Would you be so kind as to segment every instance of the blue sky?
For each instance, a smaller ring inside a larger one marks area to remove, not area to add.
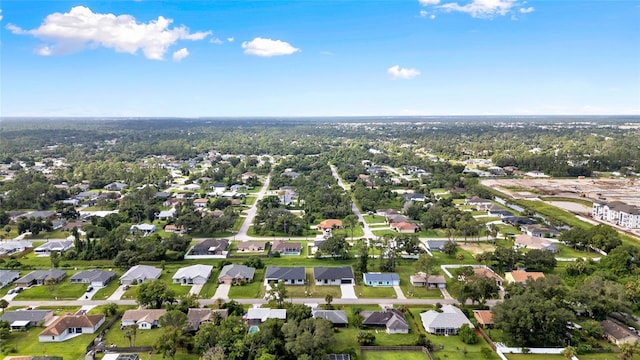
[[[640,4],[636,1],[403,0],[387,1],[167,1],[151,0],[129,1],[56,1],[4,0],[0,3],[0,116],[287,116],[448,115],[640,114]]]

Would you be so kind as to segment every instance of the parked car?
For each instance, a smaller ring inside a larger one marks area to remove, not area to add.
[[[23,290],[23,288],[21,287],[19,287],[15,289],[14,293],[17,293],[15,294],[22,292]]]
[[[6,293],[9,294],[14,294],[15,293],[15,289],[11,289]]]
[[[93,289],[93,287],[91,286],[89,286],[86,291],[87,292],[91,292]]]

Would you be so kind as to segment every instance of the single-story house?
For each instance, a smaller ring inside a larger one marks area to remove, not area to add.
[[[472,329],[474,326],[459,308],[452,305],[444,305],[441,309],[441,311],[431,310],[420,314],[423,325],[426,331],[432,334],[441,335],[456,335],[461,326],[465,324],[469,325]]]
[[[184,233],[184,227],[182,226],[178,226],[174,224],[169,224],[165,225],[164,229],[166,232],[177,233]]]
[[[205,208],[207,205],[209,201],[208,199],[204,198],[198,198],[193,201],[195,207],[196,206],[198,208]]]
[[[277,267],[271,266],[266,268],[265,273],[265,283],[278,283],[279,281],[283,281],[285,285],[304,285],[306,278],[305,267]]]
[[[281,309],[259,308],[249,308],[246,317],[249,325],[258,325],[264,322],[268,319],[274,318],[277,319],[286,320],[286,309]]]
[[[91,315],[74,315],[69,314],[61,316],[39,334],[39,342],[61,342],[82,334],[94,334],[104,322],[105,316],[101,314]]]
[[[219,283],[224,284],[238,284],[243,282],[247,283],[253,281],[254,276],[255,272],[255,268],[239,264],[230,264],[224,266],[221,271],[218,277]]]
[[[109,184],[105,186],[104,185],[104,189],[110,191],[119,191],[127,187],[127,184],[118,182],[113,182]]]
[[[321,285],[342,285],[344,284],[355,285],[355,279],[353,271],[349,265],[344,267],[314,267],[313,271],[316,286]]]
[[[426,241],[426,245],[429,250],[432,251],[443,251],[444,248],[450,240],[446,239],[440,240],[436,240],[430,239]]]
[[[220,183],[215,183],[209,186],[209,187],[213,192],[221,194],[222,193],[226,190],[227,187],[226,184]]]
[[[123,315],[121,321],[121,327],[125,328],[124,327],[132,325],[136,325],[140,329],[151,329],[159,326],[159,319],[168,311],[165,309],[136,309],[134,310],[126,310]]]
[[[343,227],[343,223],[342,220],[336,219],[327,219],[322,221],[318,224],[317,229],[324,231]]]
[[[146,265],[137,265],[130,268],[126,273],[121,276],[119,280],[121,285],[136,285],[146,281],[151,280],[158,279],[162,273],[161,269]]]
[[[209,265],[198,264],[186,267],[178,269],[172,278],[174,283],[178,283],[182,285],[198,285],[205,284],[207,280],[208,280],[213,269],[213,266]]]
[[[247,182],[249,179],[253,178],[257,178],[258,176],[256,173],[252,172],[246,172],[241,175],[241,179],[243,182]]]
[[[609,341],[619,346],[623,344],[635,344],[639,339],[638,335],[631,331],[626,327],[621,325],[614,321],[610,319],[606,319],[600,323],[600,324],[604,330],[604,334]]]
[[[559,231],[553,228],[541,225],[535,224],[525,225],[521,226],[522,232],[530,236],[537,237],[556,237],[559,235]]]
[[[271,253],[278,253],[281,255],[300,255],[302,251],[302,247],[301,243],[297,242],[292,242],[281,240],[277,240],[272,243],[271,249]]]
[[[330,310],[312,309],[312,317],[316,319],[321,318],[325,319],[331,322],[334,327],[348,327],[348,318],[346,312],[343,310]]]
[[[33,244],[29,241],[23,240],[10,240],[0,244],[0,255],[9,255],[20,252],[24,251],[29,248],[33,248]]]
[[[364,285],[369,286],[400,286],[400,279],[398,273],[385,273],[373,272],[371,273],[363,273],[363,277]]]
[[[248,188],[248,186],[243,184],[235,184],[230,187],[230,190],[234,192],[238,192],[243,190],[247,190]]]
[[[554,253],[558,251],[558,245],[554,243],[547,239],[540,237],[536,237],[526,234],[519,234],[515,236],[515,244],[518,248],[535,249],[541,250],[550,251]]]
[[[228,317],[228,309],[221,309],[199,308],[189,308],[188,310],[187,317],[193,331],[198,331],[201,324],[204,323],[214,322],[217,316],[221,319]]]
[[[424,202],[426,198],[426,197],[424,194],[412,193],[406,193],[402,195],[404,201],[419,201]]]
[[[130,232],[133,234],[138,232],[144,234],[142,235],[146,236],[156,231],[156,226],[153,224],[135,224],[130,227]]]
[[[237,251],[240,252],[260,252],[264,251],[266,246],[266,242],[254,241],[248,241],[244,242],[238,242],[237,245]]]
[[[504,223],[510,225],[514,226],[519,227],[523,225],[529,225],[534,224],[537,222],[533,219],[528,217],[516,216],[514,217],[510,217],[503,220]]]
[[[16,287],[29,287],[35,285],[45,285],[50,278],[55,284],[59,282],[66,277],[66,272],[62,270],[58,269],[50,269],[48,270],[36,270],[29,273],[23,277],[15,281]]]
[[[229,245],[229,241],[225,239],[208,239],[199,243],[192,247],[190,254],[193,255],[224,255]]]
[[[473,310],[474,316],[480,326],[487,328],[490,328],[494,326],[491,310]]]
[[[410,281],[413,286],[423,286],[431,288],[446,288],[446,280],[444,276],[440,276],[432,275],[428,276],[423,272],[419,272],[410,276]]]
[[[514,215],[514,214],[506,209],[502,207],[498,206],[494,204],[495,205],[491,205],[488,209],[488,216],[495,217],[499,217],[503,219],[506,218],[515,216]]]
[[[106,286],[109,282],[117,276],[115,272],[96,269],[91,270],[81,271],[71,276],[70,281],[72,283],[91,284],[89,285],[97,288]]]
[[[161,220],[166,220],[175,217],[176,212],[176,208],[172,208],[168,210],[164,210],[160,211],[156,217]]]
[[[484,267],[478,267],[473,269],[474,275],[475,276],[479,278],[490,278],[495,280],[497,285],[497,286],[501,287],[503,282],[503,279],[492,270],[490,268]]]
[[[285,171],[281,174],[281,175],[285,177],[290,177],[288,178],[294,179],[298,178],[300,175],[300,173],[289,170]]]
[[[403,215],[397,214],[392,214],[390,215],[386,215],[385,217],[385,221],[390,224],[396,223],[407,222],[408,222],[409,218]]]
[[[369,327],[385,327],[387,334],[407,334],[409,331],[409,325],[403,313],[396,309],[390,309],[390,308],[383,311],[363,311],[359,314],[363,317],[363,325]]]
[[[51,240],[34,249],[34,252],[38,255],[49,255],[52,251],[56,251],[61,253],[74,247],[74,240]]]
[[[489,208],[492,204],[491,200],[481,198],[477,196],[473,196],[473,197],[465,199],[465,205],[475,206],[478,210],[485,210]]]
[[[505,273],[505,279],[508,284],[515,283],[525,284],[529,279],[534,280],[545,277],[544,273],[540,272],[529,272],[518,270],[513,270],[515,271]]]
[[[413,223],[402,221],[403,222],[392,223],[390,224],[390,228],[395,231],[401,233],[415,233],[419,231],[419,226]]]
[[[53,310],[22,310],[20,311],[5,311],[0,318],[1,321],[6,321],[10,324],[11,330],[22,330],[48,322],[53,318]]]
[[[8,285],[14,281],[19,278],[19,271],[15,270],[0,270],[0,288]]]

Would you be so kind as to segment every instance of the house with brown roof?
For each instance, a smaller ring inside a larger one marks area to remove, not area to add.
[[[199,308],[189,308],[188,310],[187,317],[193,331],[198,331],[201,324],[206,323],[215,322],[217,317],[219,319],[225,319],[228,315],[228,309],[221,309]]]
[[[543,272],[528,272],[520,270],[513,270],[515,271],[505,273],[505,279],[509,284],[513,283],[517,283],[524,284],[530,279],[534,281],[545,276]]]
[[[483,326],[481,327],[490,328],[494,326],[493,321],[492,314],[491,310],[473,310],[473,314],[479,325]]]
[[[390,224],[390,228],[395,231],[401,233],[415,233],[419,231],[419,226],[415,224],[409,222],[403,221],[399,222]]]
[[[237,251],[240,252],[260,252],[264,251],[266,246],[266,242],[256,241],[248,241],[244,242],[238,242],[237,245]]]
[[[121,328],[132,325],[136,325],[140,329],[151,329],[159,326],[159,321],[160,317],[166,313],[167,309],[137,309],[133,310],[126,310],[123,315],[121,321]]]
[[[497,286],[501,287],[502,285],[503,279],[492,270],[490,268],[484,267],[473,268],[474,275],[479,278],[490,278],[495,280],[497,285]]]
[[[61,316],[39,334],[39,342],[62,342],[82,334],[94,334],[104,322],[105,316],[101,314],[97,315],[76,315],[69,314]]]
[[[446,279],[442,276],[432,275],[428,276],[423,272],[419,272],[410,276],[410,281],[413,286],[423,286],[431,288],[446,288]]]
[[[473,197],[465,199],[465,205],[475,206],[479,210],[487,210],[492,204],[491,200],[481,198],[477,196],[473,196]]]
[[[271,248],[271,253],[278,253],[281,255],[300,255],[302,251],[302,247],[301,243],[297,242],[292,242],[281,240],[273,241]]]
[[[205,208],[207,205],[209,201],[208,199],[204,198],[198,198],[193,201],[195,207],[196,206],[198,208]]]
[[[610,319],[606,319],[600,323],[604,330],[604,334],[609,341],[619,346],[623,344],[635,344],[639,339],[638,335],[634,333],[627,328]]]
[[[526,234],[518,234],[515,238],[515,244],[517,248],[536,249],[541,250],[550,251],[554,253],[558,251],[558,245],[555,243],[545,238],[540,237],[536,237]]]
[[[324,220],[318,224],[317,229],[324,231],[343,227],[343,223],[342,220],[336,219],[327,219],[325,220]]]

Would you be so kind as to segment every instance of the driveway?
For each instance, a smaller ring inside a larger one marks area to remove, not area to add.
[[[199,284],[197,285],[193,285],[190,290],[189,293],[191,295],[198,295],[201,291],[204,285],[203,284]]]
[[[406,297],[399,286],[395,285],[397,286],[393,286],[394,291],[395,289],[397,299],[406,300]]]
[[[350,285],[342,284],[340,287],[342,295],[341,298],[344,299],[357,299],[357,297],[355,293],[355,289],[354,285]]]
[[[122,285],[118,287],[114,292],[107,300],[112,301],[116,300],[120,300],[126,291],[123,287],[127,285]]]
[[[90,300],[97,292],[100,288],[93,288],[90,292],[86,292],[82,295],[80,297],[78,300],[80,301],[85,300]]]
[[[219,299],[228,300],[230,296],[228,296],[231,286],[231,284],[219,284],[213,297],[213,299]]]

